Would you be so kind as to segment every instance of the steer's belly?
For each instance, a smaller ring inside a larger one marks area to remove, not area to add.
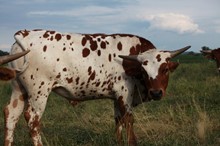
[[[114,95],[113,91],[100,91],[99,89],[95,89],[87,90],[89,89],[74,90],[76,91],[72,90],[72,91],[60,86],[61,87],[57,87],[52,90],[54,92],[61,96],[62,96],[70,100],[83,101],[87,100],[100,99],[107,98],[114,99]]]

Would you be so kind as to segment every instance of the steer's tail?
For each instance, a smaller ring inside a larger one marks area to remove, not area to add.
[[[27,68],[29,64],[28,61],[28,55],[23,55],[25,56],[21,57],[20,58],[8,63],[10,65],[8,66],[12,68],[16,71],[17,75],[18,75],[24,72]],[[21,47],[16,41],[12,46],[10,54],[12,54],[10,55],[22,52],[26,52],[28,50],[24,50],[23,47]]]

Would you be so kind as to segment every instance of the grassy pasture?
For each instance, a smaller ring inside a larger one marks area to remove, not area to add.
[[[133,111],[135,119],[135,131],[138,138],[138,145],[143,146],[151,145],[154,146],[184,146],[193,145],[215,146],[220,145],[220,77],[217,72],[215,63],[205,59],[201,56],[182,55],[174,60],[181,62],[181,64],[176,71],[171,74],[166,96],[163,100],[146,103],[140,105]],[[73,107],[64,99],[54,94],[52,94],[49,98],[46,110],[43,116],[41,125],[42,129],[42,138],[45,146],[104,146],[102,145],[110,146],[117,145],[115,141],[115,133],[113,110],[113,102],[110,100],[99,100],[83,102],[74,107]],[[15,146],[29,146],[32,144],[28,132],[27,126],[23,116],[22,116],[17,126],[15,134]],[[2,110],[9,100],[11,89],[8,82],[0,82],[0,110]],[[3,145],[4,133],[4,123],[3,112],[0,113],[0,145]]]

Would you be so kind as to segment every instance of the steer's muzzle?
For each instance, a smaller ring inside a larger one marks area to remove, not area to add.
[[[163,95],[163,91],[160,89],[151,89],[150,91],[149,89],[149,94],[153,100],[160,100],[161,99]]]

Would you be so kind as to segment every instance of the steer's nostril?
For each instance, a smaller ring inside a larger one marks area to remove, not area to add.
[[[162,90],[150,90],[150,94],[153,99],[156,100],[160,100],[161,99],[163,94]]]

